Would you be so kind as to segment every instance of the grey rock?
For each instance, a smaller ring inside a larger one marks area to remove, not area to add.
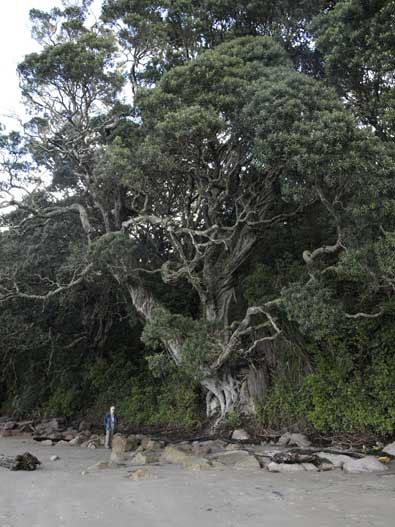
[[[79,423],[78,430],[79,432],[88,431],[90,431],[92,428],[92,423],[88,422],[90,421],[83,420]]]
[[[282,446],[296,446],[302,448],[306,448],[312,445],[311,443],[305,435],[300,433],[291,433],[287,432],[282,435],[278,441],[277,445]]]
[[[187,456],[183,462],[183,466],[188,470],[195,471],[207,470],[211,468],[211,464],[210,463],[207,459],[195,456]]]
[[[14,421],[7,421],[9,422],[5,422],[1,423],[0,428],[2,430],[12,430],[16,428],[17,427],[17,423]]]
[[[292,464],[280,463],[271,462],[267,467],[267,469],[271,472],[305,472],[305,469],[302,464]]]
[[[257,460],[255,456],[251,455],[249,457],[238,462],[234,465],[234,468],[240,470],[260,470],[261,468],[259,461]]]
[[[145,438],[141,443],[142,448],[147,451],[156,451],[161,449],[164,448],[164,443],[161,441],[154,440],[149,438]]]
[[[250,457],[249,451],[241,450],[234,451],[227,451],[215,454],[210,458],[225,465],[231,466],[243,461],[244,461]]]
[[[81,440],[80,436],[77,435],[75,438],[69,441],[69,445],[72,446],[79,446],[81,444]]]
[[[230,443],[224,448],[228,451],[242,450],[243,448],[243,446],[239,444],[236,444]]]
[[[232,439],[235,440],[248,440],[250,439],[250,435],[243,429],[237,429],[233,431],[232,435]]]
[[[312,463],[302,463],[303,468],[307,471],[312,472],[316,472],[320,470]]]
[[[110,460],[114,463],[123,464],[126,459],[126,453],[128,445],[128,438],[119,434],[117,434],[113,437],[112,444],[112,450]]]
[[[291,435],[289,432],[286,432],[280,437],[277,443],[280,446],[284,446],[288,445],[289,441],[290,441]]]
[[[158,462],[160,457],[161,456],[157,453],[152,451],[147,451],[143,453],[141,452],[140,452],[133,456],[131,463],[134,465],[145,465]]]
[[[53,446],[53,441],[49,439],[45,440],[44,440],[40,442],[41,445],[46,446]]]
[[[319,452],[317,455],[324,463],[327,462],[331,463],[334,467],[338,468],[342,468],[344,464],[353,459],[349,456],[342,454],[338,455],[336,454],[332,454],[323,452]]]
[[[312,445],[311,444],[311,443],[305,435],[300,433],[292,433],[288,444],[292,446],[293,445],[294,445],[301,448],[307,448]]]
[[[395,456],[395,441],[392,443],[387,445],[383,448],[383,452],[391,456]]]
[[[191,456],[191,451],[187,452],[179,448],[174,446],[170,445],[166,446],[161,455],[161,460],[168,463],[178,464],[182,464],[188,456]]]
[[[50,455],[50,461],[55,461],[60,460],[60,457],[56,455],[52,455],[51,457]]]
[[[356,460],[350,458],[343,466],[343,471],[346,473],[350,473],[377,472],[382,472],[387,470],[387,467],[379,461],[373,456],[368,456],[361,459]]]
[[[133,451],[137,449],[141,442],[141,440],[137,435],[133,434],[127,437],[127,451]]]
[[[56,444],[56,446],[69,446],[69,442],[64,440],[60,440],[62,441],[58,441]]]

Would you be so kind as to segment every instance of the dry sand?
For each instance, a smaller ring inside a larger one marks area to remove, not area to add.
[[[12,455],[29,451],[42,461],[42,467],[34,472],[12,472],[0,467],[0,527],[241,527],[352,527],[356,526],[391,527],[395,526],[395,476],[359,475],[347,475],[337,471],[318,473],[274,474],[263,470],[254,472],[215,468],[200,472],[191,472],[174,465],[148,466],[150,478],[136,481],[127,478],[133,467],[95,470],[82,474],[89,466],[108,459],[109,453],[103,449],[91,450],[74,447],[43,447],[30,439],[0,438],[0,454]],[[62,459],[50,462],[50,456],[57,454]]]

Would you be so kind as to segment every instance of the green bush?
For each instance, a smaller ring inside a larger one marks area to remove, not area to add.
[[[356,433],[361,432],[380,434],[391,434],[395,429],[395,399],[393,395],[395,386],[395,349],[393,345],[395,335],[391,328],[380,328],[374,338],[367,338],[368,333],[362,325],[342,337],[338,335],[326,342],[324,347],[310,344],[308,350],[314,364],[313,371],[303,376],[293,375],[284,366],[284,362],[279,364],[273,376],[272,388],[266,400],[259,406],[257,418],[260,425],[276,429],[295,427],[301,428],[308,427],[325,433],[344,432]],[[294,364],[293,371],[298,366]]]

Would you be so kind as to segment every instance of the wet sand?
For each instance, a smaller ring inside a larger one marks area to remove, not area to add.
[[[126,467],[87,471],[95,463],[108,460],[109,452],[103,449],[92,450],[75,447],[44,447],[30,439],[14,438],[0,438],[0,454],[14,455],[28,451],[37,456],[43,464],[36,472],[12,472],[0,467],[0,527],[229,527],[352,527],[356,526],[391,527],[395,526],[395,475],[379,476],[375,474],[349,475],[336,471],[317,473],[275,474],[264,471],[240,471],[230,468],[214,468],[206,471],[192,472],[175,465],[158,465],[146,467],[149,478],[135,481],[127,477],[137,467]],[[50,456],[57,454],[62,459],[50,462]]]

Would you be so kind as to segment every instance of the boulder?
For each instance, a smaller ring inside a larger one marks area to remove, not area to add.
[[[43,436],[48,436],[52,434],[57,434],[61,432],[65,429],[65,420],[62,418],[55,418],[51,419],[42,420],[39,424],[35,425],[35,429],[37,433]]]
[[[294,445],[301,448],[307,448],[311,446],[311,442],[309,440],[304,434],[298,433],[292,433],[288,444],[292,446]]]
[[[312,472],[316,472],[320,470],[312,463],[302,463],[302,465],[306,472],[307,471]]]
[[[133,434],[127,437],[127,451],[133,451],[137,449],[141,442],[141,440],[137,435]]]
[[[247,451],[243,450],[239,450],[235,451],[227,451],[215,454],[210,458],[225,465],[232,466],[244,461],[250,457],[250,455]]]
[[[155,463],[159,461],[160,456],[158,453],[151,451],[147,451],[145,452],[140,452],[133,456],[131,463],[134,465],[145,465]]]
[[[280,437],[277,443],[280,446],[284,446],[288,445],[289,441],[290,441],[291,435],[289,432],[286,432]]]
[[[250,435],[243,429],[237,429],[233,431],[232,436],[231,436],[233,440],[240,440],[245,441],[250,439]]]
[[[78,430],[80,432],[87,431],[91,431],[93,426],[91,422],[84,420],[83,420],[79,423]]]
[[[72,446],[78,446],[82,443],[81,438],[78,434],[77,436],[73,438],[73,439],[69,441],[69,445]]]
[[[343,464],[343,471],[346,473],[350,473],[377,472],[382,472],[387,470],[386,466],[373,456],[368,456],[357,460],[349,458],[349,460]]]
[[[190,452],[185,452],[185,451],[173,446],[169,445],[167,446],[166,446],[161,455],[161,460],[168,463],[178,464],[182,464],[188,456],[188,453],[190,456]]]
[[[276,445],[283,446],[296,446],[302,448],[308,448],[312,444],[305,435],[300,433],[291,433],[287,432],[281,436]]]
[[[211,468],[211,464],[210,463],[207,459],[195,456],[187,456],[183,462],[183,466],[188,470],[195,471],[207,470]]]
[[[319,469],[321,471],[328,471],[336,469],[336,466],[331,463],[328,462],[324,462],[320,464]]]
[[[250,456],[238,462],[234,465],[234,468],[240,470],[260,470],[261,468],[260,464],[256,457],[252,455],[250,455]]]
[[[176,444],[176,447],[177,449],[187,453],[191,453],[193,451],[193,447],[191,443],[186,441],[184,441]]]
[[[267,469],[271,472],[303,472],[306,470],[305,469],[302,464],[296,464],[278,463],[272,462],[268,464]]]
[[[127,437],[123,436],[117,433],[112,440],[112,450],[111,454],[110,459],[113,463],[121,464],[125,462],[126,458],[125,452],[127,451],[128,443]]]
[[[56,446],[69,446],[69,442],[68,441],[60,440],[62,441],[58,441],[56,444]]]
[[[141,441],[141,445],[144,451],[155,451],[160,450],[164,448],[164,444],[162,441],[154,440],[150,438],[145,438]]]
[[[328,462],[332,464],[335,468],[342,468],[344,464],[351,460],[350,456],[349,456],[342,454],[339,455],[322,452],[318,452],[317,455],[324,463]]]
[[[64,440],[69,442],[75,438],[76,436],[76,434],[75,433],[67,432],[63,434],[63,438]]]
[[[395,458],[395,441],[392,443],[387,445],[383,448],[383,452],[391,456],[394,456]]]
[[[50,439],[46,439],[48,440],[44,440],[40,442],[41,445],[46,446],[53,446],[53,441]]]
[[[14,421],[7,421],[0,424],[0,430],[4,431],[7,430],[12,430],[16,428],[17,427],[17,423]]]
[[[225,450],[230,451],[241,450],[243,449],[242,445],[238,444],[229,443],[225,448]]]

